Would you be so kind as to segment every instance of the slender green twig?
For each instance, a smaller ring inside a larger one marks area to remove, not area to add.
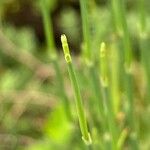
[[[118,34],[121,38],[123,43],[124,49],[125,64],[127,68],[130,68],[131,63],[133,55],[132,54],[132,50],[131,46],[130,37],[129,33],[126,19],[125,14],[125,5],[123,0],[111,0],[111,4],[112,14],[113,15],[116,28],[116,30]]]
[[[89,145],[93,142],[91,140],[90,133],[88,131],[87,123],[84,110],[83,105],[82,99],[81,97],[79,85],[77,79],[74,68],[73,69],[72,59],[71,57],[69,48],[66,36],[64,35],[62,35],[61,38],[62,45],[64,53],[64,55],[66,62],[68,66],[68,70],[69,74],[72,84],[73,90],[74,90],[76,106],[79,120],[80,127],[82,135],[82,138],[85,143],[85,144]]]
[[[97,104],[97,108],[100,115],[101,120],[101,124],[103,131],[105,131],[106,125],[105,115],[104,108],[104,104],[101,92],[100,82],[99,77],[96,71],[97,71],[97,68],[93,65],[91,66],[89,66],[89,73],[91,78],[91,82],[93,83],[91,83],[94,90],[93,90],[95,98],[95,103]]]
[[[40,2],[42,15],[43,19],[43,22],[45,33],[47,43],[48,51],[48,55],[51,57],[49,58],[56,57],[57,57],[56,52],[56,48],[53,35],[53,31],[52,22],[48,9],[48,7],[45,0],[41,0]]]
[[[101,69],[100,73],[101,73],[100,75],[102,88],[104,101],[105,101],[106,113],[107,120],[109,128],[109,131],[111,135],[112,141],[112,148],[113,150],[117,150],[117,137],[118,139],[117,133],[117,129],[115,121],[115,117],[113,109],[111,95],[110,96],[109,81],[110,81],[109,76],[109,72],[108,57],[107,55],[105,43],[103,43],[101,44],[100,53],[100,71]]]
[[[85,58],[85,59],[88,63],[89,61],[90,60],[92,55],[90,54],[92,54],[91,51],[90,36],[90,28],[88,16],[88,10],[87,8],[88,0],[80,0],[80,7],[81,11],[82,23],[83,36],[84,44],[84,49],[83,54]]]
[[[90,26],[89,22],[88,1],[89,0],[80,0],[80,4],[82,20],[82,23],[83,37],[85,47],[84,48],[84,58],[85,62],[88,67],[89,74],[91,78],[91,82],[94,90],[94,99],[95,101],[98,105],[98,110],[100,113],[100,117],[101,119],[105,118],[104,115],[104,108],[103,104],[102,97],[100,90],[100,87],[99,78],[96,72],[97,68],[95,66],[95,60],[93,59],[91,43],[91,41]],[[105,121],[103,121],[102,123],[102,127],[104,130],[105,126]]]
[[[129,101],[129,104],[127,114],[127,122],[129,126],[131,131],[129,136],[132,148],[132,149],[136,150],[140,148],[138,148],[138,143],[137,139],[138,141],[137,134],[137,127],[135,123],[134,107],[134,100],[133,91],[134,93],[133,88],[133,78],[132,74],[128,73],[127,75],[126,73],[125,80],[125,91],[126,89],[125,93]]]
[[[146,30],[147,23],[146,18],[146,1],[144,0],[138,0],[138,4],[139,16],[140,24],[140,28],[141,32],[145,32]]]
[[[150,66],[150,63],[149,58],[150,54],[149,49],[150,44],[149,43],[149,39],[147,37],[146,33],[143,34],[146,34],[142,36],[141,34],[140,38],[140,42],[141,56],[141,60],[144,67],[144,71],[146,75],[147,87],[147,97],[148,95],[147,99],[147,103],[149,101],[150,97],[150,91],[149,93],[150,89],[150,68],[149,70]]]
[[[146,5],[146,1],[142,0],[139,0],[138,6],[139,14],[139,25],[140,23],[139,35],[140,39],[139,40],[141,52],[141,58],[145,71],[145,72],[147,79],[147,88],[148,98],[146,99],[149,99],[150,97],[150,92],[149,94],[150,88],[150,68],[149,70],[150,66],[149,55],[150,55],[149,48],[149,42],[147,30],[147,20]]]
[[[120,82],[120,79],[119,74],[120,70],[119,66],[120,68],[119,52],[117,48],[117,47],[116,43],[112,43],[111,46],[112,44],[111,55],[111,69],[112,67],[111,74],[111,82],[110,80],[111,84],[110,82],[111,86],[111,92],[113,103],[113,109],[115,113],[115,116],[117,116],[117,115],[120,110],[120,106],[121,102],[120,97],[120,90],[119,92],[120,88],[119,86]]]
[[[43,20],[44,27],[46,38],[48,50],[48,55],[50,58],[53,64],[56,74],[57,82],[60,90],[59,95],[61,98],[63,100],[66,113],[66,115],[67,115],[70,120],[71,118],[71,111],[70,107],[69,100],[65,91],[64,83],[63,78],[62,76],[60,67],[58,63],[58,56],[56,51],[56,47],[55,45],[53,31],[52,22],[48,9],[47,5],[45,0],[41,0],[40,3],[41,1],[41,9]]]
[[[123,129],[123,131],[122,131],[118,140],[117,146],[118,148],[118,150],[122,150],[123,148],[124,142],[125,144],[125,139],[126,139],[128,134],[128,130],[127,129]]]
[[[133,56],[132,52],[132,48],[130,40],[130,36],[129,33],[126,19],[125,14],[125,5],[123,0],[111,0],[111,3],[113,15],[115,22],[116,26],[117,32],[121,37],[123,43],[124,51],[125,70],[124,81],[125,89],[125,93],[127,97],[129,106],[127,114],[127,121],[131,129],[133,134],[135,135],[136,133],[135,121],[134,112],[134,105],[133,88],[133,80],[131,68],[132,64]],[[132,144],[132,148],[134,149],[138,149],[138,145],[137,140],[135,137],[133,139],[131,135],[130,138]]]

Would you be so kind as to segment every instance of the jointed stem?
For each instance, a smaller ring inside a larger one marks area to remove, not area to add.
[[[50,58],[53,64],[56,74],[56,75],[58,86],[60,93],[59,93],[62,100],[63,100],[66,113],[66,116],[68,116],[68,119],[71,119],[72,115],[71,116],[71,111],[69,101],[65,91],[64,82],[62,76],[60,67],[58,63],[58,58],[56,50],[56,46],[55,45],[53,33],[52,22],[51,18],[49,14],[48,8],[45,0],[41,0],[41,9],[43,20],[43,22],[46,38],[48,50],[48,56],[50,56]]]
[[[77,79],[74,68],[73,69],[72,59],[71,57],[69,48],[66,36],[64,35],[62,35],[61,38],[62,45],[64,53],[64,55],[66,62],[68,66],[68,70],[71,82],[72,82],[72,86],[74,91],[76,106],[79,120],[79,123],[82,135],[82,138],[86,145],[90,145],[92,141],[91,140],[90,134],[89,134],[88,130],[87,123],[84,110],[83,105],[82,99],[81,97],[79,85]]]

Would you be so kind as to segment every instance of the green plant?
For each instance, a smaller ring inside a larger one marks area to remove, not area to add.
[[[108,56],[108,52],[107,52],[105,43],[103,43],[101,44],[100,53],[100,73],[101,83],[103,94],[103,98],[105,103],[106,117],[108,123],[109,131],[111,135],[112,143],[112,149],[115,150],[117,149],[117,142],[118,138],[117,133],[117,128],[115,120],[115,116],[113,108],[112,100],[109,87],[110,88],[109,84],[110,86],[109,71]]]
[[[74,91],[76,103],[76,106],[78,114],[79,122],[82,135],[82,138],[87,145],[91,144],[92,142],[90,134],[88,131],[87,123],[84,110],[83,105],[83,104],[80,92],[79,86],[75,72],[73,67],[72,60],[70,53],[70,52],[66,36],[64,35],[62,35],[61,38],[62,45],[64,53],[64,55],[66,62],[68,66],[69,75],[71,80],[73,89]]]
[[[59,91],[59,96],[61,97],[62,101],[63,101],[67,116],[68,116],[68,119],[71,119],[71,111],[68,97],[67,96],[65,90],[63,78],[61,72],[60,66],[58,62],[59,57],[56,51],[56,48],[54,40],[53,29],[52,25],[51,16],[49,14],[49,10],[47,5],[48,5],[46,0],[40,0],[41,12],[42,12],[43,22],[44,27],[45,31],[46,38],[47,44],[47,50],[48,48],[47,54],[49,57],[54,67],[56,74],[57,81],[58,85],[58,88],[62,90]]]
[[[127,149],[136,150],[140,149],[145,150],[149,150],[150,144],[150,137],[149,133],[150,129],[150,101],[150,63],[149,58],[150,54],[149,49],[150,29],[149,0],[111,0],[107,1],[101,0],[57,1],[59,0],[40,0],[34,1],[28,0],[24,1],[12,0],[9,3],[2,0],[0,8],[0,74],[0,119],[1,123],[0,132],[0,149],[55,150],[119,150],[123,150]],[[35,26],[40,27],[40,19],[42,19],[45,38],[38,42],[41,37],[41,28],[38,28],[38,35],[40,32],[40,37],[36,38],[33,30],[25,25],[26,19],[33,21]],[[6,21],[10,19],[14,21],[17,19],[11,19],[16,15],[19,19],[20,13],[23,21],[18,25],[23,24],[23,28],[13,26]],[[24,18],[22,15],[30,13],[26,8],[32,6],[28,9],[33,11],[33,15]],[[60,32],[64,33],[70,38],[69,43],[65,35],[61,35],[61,40],[55,41],[59,36]],[[62,42],[64,58],[59,50],[60,42]],[[57,37],[53,36],[57,33]],[[43,43],[46,42],[46,47]],[[75,105],[73,100],[75,98]]]

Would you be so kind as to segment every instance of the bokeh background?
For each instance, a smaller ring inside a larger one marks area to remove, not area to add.
[[[72,130],[72,123],[77,124],[76,120],[71,123],[67,120],[61,101],[57,93],[60,89],[57,88],[54,69],[47,55],[47,49],[41,13],[38,0],[0,0],[0,150],[44,150],[71,149],[71,145],[73,144],[75,149],[82,149],[82,142],[80,139],[80,133],[78,130],[78,126]],[[66,69],[61,47],[60,36],[63,32],[69,37],[69,43],[73,53],[77,60],[82,46],[82,28],[79,1],[77,0],[49,0],[48,6],[53,25],[53,32],[57,50],[60,56],[60,60],[61,70],[64,75],[66,90],[72,102],[72,95]],[[113,27],[109,7],[109,2],[106,0],[95,0],[97,7],[96,11],[91,13],[91,21],[96,20],[91,29],[96,36],[101,41],[95,40],[95,43],[102,41],[102,40],[111,42]],[[136,0],[125,0],[127,5],[127,15],[133,48],[137,64],[140,56],[139,51],[138,36],[136,30],[138,16]],[[148,131],[149,121],[149,116],[148,111],[144,114],[144,118],[141,114],[142,125],[141,132],[146,134],[140,134],[147,139],[146,131]],[[138,81],[141,79],[139,73],[141,68],[137,67],[137,79],[137,91],[139,90],[139,85],[142,89],[142,84],[138,85]],[[146,109],[145,103],[141,102],[138,109]],[[150,8],[148,0],[146,7],[148,12]],[[145,140],[145,146],[147,150],[149,142]],[[91,6],[95,4],[94,0],[89,1]],[[142,96],[137,92],[137,97]],[[78,61],[75,62],[80,66]],[[148,14],[148,21],[150,16]],[[95,25],[97,30],[95,32]]]

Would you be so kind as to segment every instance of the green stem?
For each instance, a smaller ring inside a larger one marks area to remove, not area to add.
[[[150,98],[150,91],[149,93],[150,89],[150,68],[149,70],[150,66],[150,63],[149,58],[150,54],[149,49],[150,44],[149,43],[149,39],[145,36],[141,36],[140,38],[140,42],[141,56],[141,60],[144,67],[145,75],[146,73],[147,88],[147,102],[149,102]]]
[[[85,46],[84,49],[83,54],[85,58],[85,60],[89,61],[92,55],[91,54],[91,48],[90,39],[91,41],[90,36],[90,28],[88,14],[87,3],[88,5],[88,0],[80,0],[80,6],[81,12],[82,22],[83,38]]]
[[[118,140],[117,131],[116,125],[114,112],[112,102],[112,100],[109,87],[110,82],[109,67],[108,57],[107,53],[108,54],[106,50],[106,46],[105,43],[103,43],[101,44],[100,53],[100,72],[101,74],[100,75],[102,88],[104,103],[105,101],[105,109],[107,121],[108,123],[109,131],[111,135],[112,141],[112,148],[113,150],[117,150],[117,138]]]
[[[102,118],[101,122],[102,128],[104,132],[106,128],[106,123],[105,116],[106,118],[104,110],[104,104],[101,92],[101,90],[99,78],[97,74],[96,69],[94,65],[90,66],[89,67],[89,73],[91,78],[92,86],[94,88],[92,88],[94,92],[95,97],[95,101],[100,115],[101,120]]]
[[[120,72],[120,65],[121,63],[119,59],[119,51],[118,51],[116,43],[114,43],[112,44],[111,55],[112,60],[111,65],[112,69],[113,68],[111,72],[111,91],[113,103],[113,109],[115,113],[115,115],[116,117],[119,111],[120,111],[120,107],[121,101],[119,88],[120,80],[119,74]]]
[[[128,130],[127,129],[123,129],[123,130],[120,135],[118,141],[117,145],[118,149],[118,150],[122,150],[123,148],[123,146],[127,137],[128,134]]]
[[[125,5],[123,0],[111,0],[111,2],[112,16],[114,17],[115,27],[116,25],[116,30],[118,34],[121,38],[123,43],[124,49],[125,64],[127,68],[131,68],[130,67],[132,60],[132,48],[130,40],[130,36],[129,33],[126,19],[125,14]]]
[[[147,23],[146,22],[146,10],[145,12],[146,6],[146,1],[144,0],[138,0],[138,3],[139,15],[140,24],[141,32],[145,32]]]
[[[87,141],[89,141],[89,135],[88,131],[87,124],[84,112],[82,99],[81,96],[79,87],[76,76],[72,63],[68,63],[68,68],[70,79],[71,79],[74,92],[76,101],[76,105],[78,114],[79,120],[81,131],[83,135],[83,138]]]
[[[91,41],[90,26],[89,19],[88,2],[90,1],[86,0],[80,0],[80,5],[82,21],[83,38],[85,46],[84,49],[83,53],[86,65],[88,66],[88,70],[91,77],[91,80],[93,88],[95,99],[96,104],[97,102],[99,109],[98,107],[101,116],[99,117],[104,118],[105,118],[104,115],[104,110],[103,106],[102,97],[100,93],[100,86],[99,79],[96,73],[96,68],[92,63],[93,56],[92,53],[93,55],[91,48],[92,48],[91,45]],[[102,121],[102,127],[105,128],[105,122]]]
[[[62,100],[63,100],[66,113],[66,117],[67,115],[69,120],[72,118],[70,105],[69,102],[69,100],[65,91],[64,83],[63,78],[62,76],[60,67],[57,59],[58,59],[57,53],[56,51],[56,47],[55,45],[53,32],[52,21],[49,13],[48,8],[46,4],[46,1],[45,0],[41,0],[41,9],[43,20],[43,22],[45,33],[47,44],[48,50],[49,48],[48,55],[49,55],[54,67],[56,73],[56,77],[58,85],[58,89],[61,89],[58,91],[60,91],[59,95]]]
[[[132,58],[133,60],[132,48],[130,40],[130,36],[129,33],[126,19],[125,14],[125,5],[123,0],[111,0],[111,3],[113,15],[115,21],[117,32],[121,37],[123,43],[124,51],[125,70],[125,74],[124,78],[125,84],[125,91],[128,101],[129,107],[127,115],[127,119],[130,127],[131,127],[132,131],[132,133],[135,133],[136,135],[136,131],[134,121],[134,116],[133,111],[134,113],[133,96],[133,90],[132,75],[130,74],[131,68]],[[136,139],[131,138],[132,147],[133,149],[137,149],[138,148],[138,144]],[[119,28],[120,30],[117,29]],[[120,33],[121,31],[121,35]]]
[[[149,48],[149,42],[147,30],[147,24],[146,17],[147,19],[146,8],[146,1],[142,0],[139,0],[139,6],[138,6],[140,18],[139,17],[140,27],[140,34],[139,32],[140,38],[139,40],[141,52],[141,60],[145,70],[145,72],[147,79],[147,95],[148,93],[147,102],[150,98],[150,91],[149,93],[150,89],[150,68],[149,70],[150,66],[149,55],[150,55]]]
[[[55,69],[56,75],[58,86],[59,91],[59,95],[64,103],[64,104],[66,115],[70,121],[71,119],[72,121],[72,114],[70,106],[69,100],[66,94],[64,86],[64,82],[62,74],[61,74],[59,65],[57,60],[53,60],[52,62]]]
[[[77,79],[74,68],[73,69],[72,59],[71,57],[69,48],[66,36],[64,35],[61,36],[62,45],[64,53],[64,55],[66,62],[68,66],[68,70],[72,85],[74,92],[76,105],[79,121],[79,123],[82,135],[82,138],[86,145],[90,145],[92,143],[90,135],[88,131],[87,123],[84,111],[82,99],[81,97],[79,85]]]
[[[48,54],[50,54],[50,57],[54,57],[52,56],[56,57],[56,48],[54,40],[53,32],[52,21],[49,13],[48,8],[46,4],[46,1],[45,0],[41,0],[41,9],[43,20],[44,27],[46,39],[48,48],[49,49]]]
[[[103,97],[105,101],[106,109],[106,115],[108,123],[109,131],[111,135],[112,141],[112,148],[113,150],[117,150],[117,138],[118,140],[117,131],[115,119],[115,116],[112,108],[113,108],[110,96],[110,92],[108,87],[106,86],[102,89],[103,91]]]
[[[138,150],[139,148],[138,149],[137,133],[137,128],[135,122],[134,107],[134,100],[133,91],[134,93],[133,88],[133,78],[132,74],[128,72],[127,74],[126,72],[125,79],[125,93],[127,97],[128,101],[128,108],[129,106],[127,113],[127,122],[129,126],[131,131],[130,134],[129,138],[131,143],[132,149],[134,150]]]

